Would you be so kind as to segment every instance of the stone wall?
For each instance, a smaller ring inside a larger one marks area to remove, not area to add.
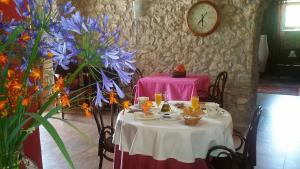
[[[198,0],[146,0],[149,4],[146,14],[136,19],[133,19],[132,4],[132,0],[78,0],[73,2],[79,7],[83,14],[90,15],[97,15],[108,14],[110,17],[110,24],[114,27],[119,26],[122,31],[122,35],[124,39],[129,41],[129,48],[136,51],[136,64],[143,72],[146,75],[156,72],[170,72],[174,67],[180,63],[185,64],[186,68],[189,73],[206,73],[210,75],[212,82],[218,73],[224,70],[228,72],[229,75],[225,91],[225,108],[232,114],[235,127],[246,127],[248,124],[251,110],[255,107],[256,97],[256,88],[258,73],[256,58],[257,45],[261,18],[264,8],[268,1],[260,0],[212,0],[216,5],[220,14],[220,24],[216,31],[210,35],[205,37],[198,37],[193,35],[187,27],[186,18],[188,9]]]

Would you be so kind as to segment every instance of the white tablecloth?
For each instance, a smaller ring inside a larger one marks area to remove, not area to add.
[[[151,156],[157,160],[165,160],[169,158],[173,158],[179,161],[189,163],[194,162],[196,158],[200,158],[204,159],[209,148],[216,145],[224,145],[234,150],[234,145],[232,137],[232,119],[230,115],[226,110],[219,108],[219,111],[223,113],[214,117],[204,116],[196,126],[189,126],[185,125],[183,120],[173,121],[166,121],[161,119],[157,120],[145,121],[134,119],[134,115],[131,113],[120,113],[117,120],[115,129],[114,140],[113,139],[114,144],[119,145],[120,150],[127,152],[131,155],[139,154]]]

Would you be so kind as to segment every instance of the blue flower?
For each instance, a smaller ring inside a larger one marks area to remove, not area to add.
[[[0,29],[6,30],[5,31],[10,33],[11,32],[18,26],[21,24],[20,22],[15,20],[16,19],[12,19],[10,22],[6,23],[1,20],[0,21]]]
[[[87,32],[88,30],[84,22],[84,17],[81,16],[79,11],[76,12],[76,13],[71,16],[71,18],[67,18],[61,17],[61,24],[63,28],[64,29],[66,30],[75,32],[79,34],[82,34],[82,29]]]
[[[102,101],[106,102],[107,104],[108,102],[108,100],[107,100],[103,97],[102,92],[101,90],[98,82],[96,82],[97,93],[96,96],[95,105],[101,107],[102,107]]]
[[[117,72],[120,79],[122,83],[127,84],[129,84],[131,80],[131,77],[135,69],[134,62],[134,54],[129,52],[127,52],[122,48],[126,46],[125,45],[124,43],[122,47],[120,47],[116,44],[115,44],[109,48],[104,49],[105,51],[103,55],[101,57],[103,61],[105,67],[109,67]]]
[[[50,52],[55,56],[52,59],[53,62],[61,66],[63,69],[68,70],[69,68],[68,66],[75,55],[76,56],[78,53],[75,51],[67,51],[67,45],[66,43],[62,43],[64,44],[58,46],[57,50],[50,50]]]
[[[67,15],[71,13],[75,10],[75,7],[73,6],[71,1],[68,1],[63,7],[63,15]]]
[[[124,92],[120,89],[118,85],[113,81],[114,88],[116,89],[117,93],[120,98],[124,98],[125,96]]]
[[[22,57],[23,62],[19,69],[22,71],[25,71],[27,69],[28,65],[28,59],[24,57]]]
[[[102,68],[100,72],[101,72],[103,87],[104,89],[109,92],[113,86],[112,81],[111,83],[111,79],[109,79],[103,71]]]
[[[87,26],[89,30],[94,31],[100,31],[100,28],[97,20],[95,19],[90,18],[92,17],[88,17],[87,22]]]
[[[66,87],[63,88],[63,89],[66,94],[69,95],[70,93],[70,88]]]
[[[104,31],[107,31],[107,26],[109,18],[109,16],[105,15],[103,21],[103,25]]]
[[[18,16],[24,17],[22,16],[27,17],[29,14],[29,12],[26,6],[25,5],[25,1],[23,0],[14,0],[14,2],[16,6],[16,12],[20,15]],[[29,6],[32,2],[32,4],[34,3],[33,0],[29,0]]]

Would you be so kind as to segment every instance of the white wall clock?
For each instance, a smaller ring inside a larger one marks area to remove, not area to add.
[[[193,5],[189,10],[187,16],[187,22],[188,26],[193,33],[198,36],[205,36],[210,34],[215,31],[219,23],[219,15],[215,5],[212,2],[208,1],[200,1]]]

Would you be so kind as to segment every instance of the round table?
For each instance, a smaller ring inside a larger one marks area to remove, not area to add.
[[[173,120],[172,121],[160,119],[150,120],[144,120],[136,119],[134,113],[120,113],[116,123],[114,138],[114,143],[116,146],[114,168],[117,169],[149,168],[154,169],[170,168],[170,165],[160,164],[161,163],[170,163],[175,164],[174,169],[180,167],[181,169],[198,167],[199,164],[203,166],[199,168],[206,168],[204,160],[206,158],[206,154],[209,148],[216,145],[224,145],[234,150],[234,145],[232,137],[232,119],[229,113],[225,110],[221,108],[216,108],[217,114],[212,116],[206,115],[202,118],[196,126],[186,126],[183,119]],[[180,101],[171,101],[170,105],[180,102]],[[190,102],[185,101],[181,101],[186,105]],[[141,160],[145,162],[137,161]],[[184,166],[179,165],[184,164]]]

